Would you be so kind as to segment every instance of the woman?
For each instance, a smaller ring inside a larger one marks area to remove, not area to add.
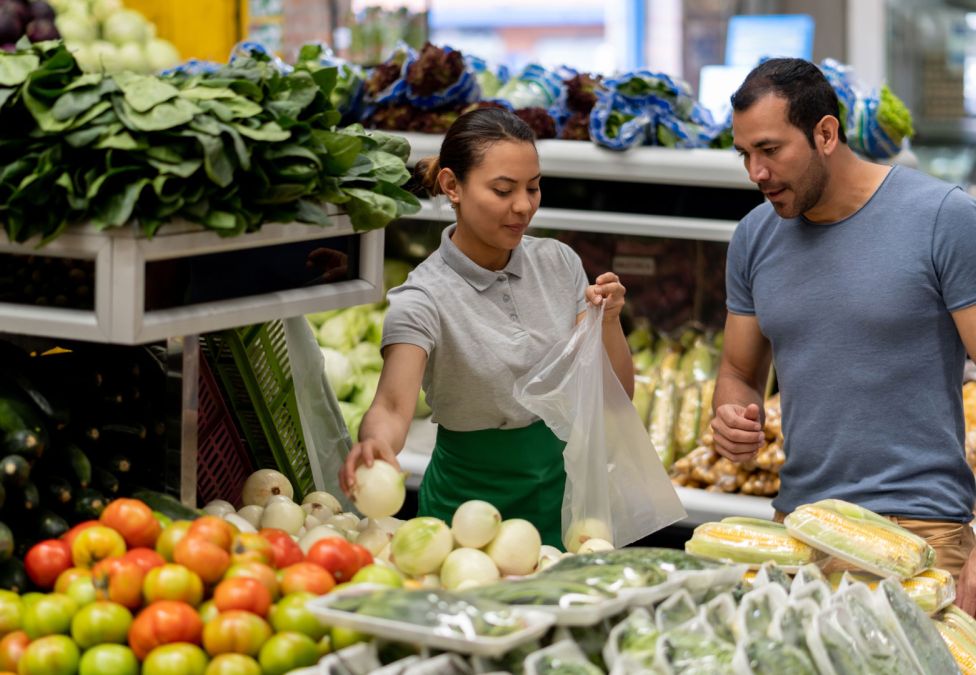
[[[557,342],[567,338],[581,319],[587,303],[604,304],[604,343],[617,376],[632,397],[634,384],[633,363],[619,319],[625,291],[615,274],[604,273],[589,287],[579,258],[569,247],[553,239],[528,237],[524,234],[540,203],[540,168],[532,130],[515,115],[500,109],[477,109],[458,118],[445,135],[439,156],[422,162],[417,166],[429,194],[447,196],[458,220],[444,231],[439,248],[410,274],[405,284],[390,291],[382,344],[384,364],[375,399],[363,419],[358,437],[340,474],[340,483],[347,494],[353,486],[355,468],[380,458],[398,467],[396,456],[403,446],[422,384],[438,428],[434,452],[420,488],[418,513],[450,521],[457,506],[468,499],[482,499],[495,505],[505,518],[526,518],[538,528],[545,543],[561,547],[560,518],[565,478],[562,454],[564,443],[513,398],[514,381],[542,359]]]

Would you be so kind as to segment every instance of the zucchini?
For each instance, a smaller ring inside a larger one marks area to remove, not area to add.
[[[128,456],[121,454],[116,454],[109,458],[106,467],[108,471],[118,476],[124,475],[130,473],[132,469],[132,464]]]
[[[28,480],[24,485],[20,486],[19,490],[20,504],[21,508],[26,511],[32,511],[38,508],[40,504],[40,494],[38,488],[32,481]]]
[[[40,513],[36,529],[38,538],[42,540],[47,539],[54,539],[58,538],[70,529],[70,525],[64,518],[49,510],[45,510]]]
[[[87,455],[75,444],[70,443],[65,446],[66,458],[71,469],[79,486],[83,488],[87,487],[91,484],[92,476],[92,465]]]
[[[180,501],[169,495],[155,491],[146,489],[141,489],[133,492],[132,497],[141,501],[148,505],[152,510],[157,511],[174,520],[184,519],[185,520],[193,520],[203,515],[202,511],[186,507]]]
[[[23,562],[16,558],[11,558],[5,562],[0,564],[0,588],[6,589],[21,594],[27,592],[30,588],[30,584],[24,566]]]
[[[37,431],[30,429],[19,429],[19,430],[7,432],[5,436],[3,447],[4,451],[18,454],[31,459],[37,459],[42,455],[47,441]]]
[[[107,505],[108,501],[102,493],[91,488],[85,488],[77,492],[74,504],[74,512],[82,520],[98,519]]]
[[[93,483],[96,489],[101,491],[108,496],[113,496],[118,494],[120,489],[119,479],[111,473],[100,467],[96,466],[93,469]]]
[[[13,534],[9,527],[4,523],[0,522],[0,562],[4,563],[10,560],[14,550],[14,539]]]
[[[31,468],[27,460],[22,456],[18,454],[11,454],[0,460],[0,480],[7,486],[22,486],[29,480]]]
[[[111,440],[123,443],[131,443],[138,444],[145,440],[148,434],[147,428],[142,424],[129,424],[111,423],[102,425],[99,430],[99,437],[101,441]]]
[[[60,476],[54,475],[44,479],[44,487],[45,495],[53,506],[59,508],[70,504],[73,500],[73,492],[72,487],[68,480]]]

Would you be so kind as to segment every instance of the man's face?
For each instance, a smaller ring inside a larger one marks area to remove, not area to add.
[[[774,94],[768,94],[757,100],[748,110],[733,113],[733,130],[735,147],[743,159],[751,181],[755,182],[781,218],[795,218],[813,209],[822,200],[828,177],[825,157],[818,148],[812,148],[804,133],[788,121],[788,100]]]

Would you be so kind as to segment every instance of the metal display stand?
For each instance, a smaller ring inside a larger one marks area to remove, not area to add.
[[[43,256],[92,260],[95,268],[94,309],[85,310],[0,303],[0,331],[12,334],[22,344],[27,337],[46,338],[45,344],[60,339],[131,345],[165,341],[168,397],[180,405],[173,418],[179,423],[169,437],[167,470],[179,471],[181,502],[196,507],[197,420],[199,396],[199,334],[234,327],[379,301],[383,294],[383,230],[356,234],[346,216],[333,214],[333,224],[325,228],[297,223],[264,225],[260,231],[226,239],[187,221],[166,224],[151,240],[132,227],[100,232],[88,225],[75,226],[41,249],[35,241],[20,243],[11,242],[0,232],[0,253],[28,256]],[[357,275],[354,279],[153,311],[146,310],[147,263],[246,249],[262,250],[284,244],[350,236],[359,237]]]

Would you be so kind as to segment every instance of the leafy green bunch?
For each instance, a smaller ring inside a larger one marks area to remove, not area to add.
[[[130,73],[84,74],[61,42],[19,43],[17,51],[0,55],[0,222],[11,240],[23,241],[39,235],[46,244],[70,224],[87,221],[99,228],[117,227],[133,221],[150,237],[166,222],[183,218],[229,236],[255,230],[264,223],[297,221],[323,226],[330,223],[328,204],[339,205],[357,230],[379,229],[397,217],[418,211],[420,202],[401,187],[410,177],[405,165],[410,146],[403,139],[353,126],[336,129],[340,116],[330,99],[338,71],[301,56],[293,71],[283,75],[266,55],[237,59],[213,73],[162,77]]]

